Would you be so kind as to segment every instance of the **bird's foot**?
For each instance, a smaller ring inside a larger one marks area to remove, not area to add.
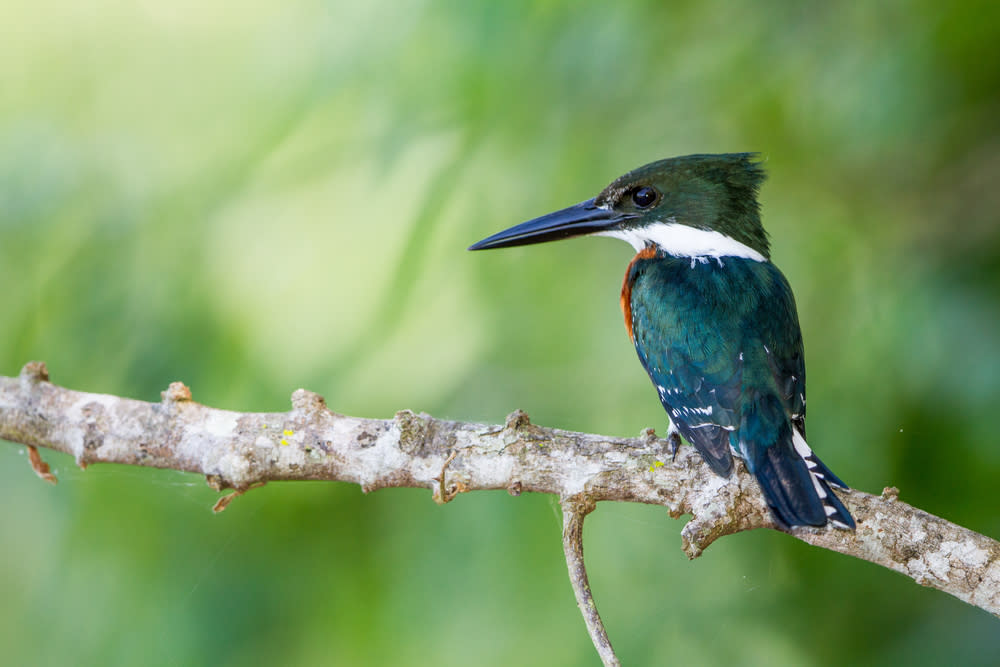
[[[668,450],[671,456],[671,461],[675,463],[677,454],[681,444],[681,439],[680,434],[676,431],[672,430],[667,434],[668,446]]]
[[[671,419],[668,425],[668,428],[666,438],[668,442],[668,450],[671,456],[671,461],[675,463],[676,459],[677,453],[681,445],[681,436],[679,431]]]

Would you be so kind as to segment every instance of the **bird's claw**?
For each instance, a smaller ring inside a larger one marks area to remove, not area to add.
[[[681,444],[680,434],[675,431],[671,431],[668,435],[667,439],[668,441],[668,450],[671,456],[671,461],[675,463],[677,454]]]

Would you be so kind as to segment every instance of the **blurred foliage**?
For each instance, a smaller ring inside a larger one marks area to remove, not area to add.
[[[171,380],[184,380],[202,403],[240,410],[283,410],[299,385],[323,393],[337,412],[383,418],[405,407],[455,419],[497,422],[518,406],[542,424],[622,436],[665,425],[663,412],[623,332],[617,294],[630,250],[618,241],[585,240],[491,253],[466,253],[466,245],[508,225],[590,197],[618,174],[653,159],[692,152],[763,151],[770,175],[762,200],[778,263],[796,288],[810,368],[810,442],[841,477],[866,492],[897,484],[904,500],[981,532],[1000,537],[1000,449],[993,426],[1000,390],[1000,5],[989,2],[786,3],[782,2],[285,2],[231,6],[189,2],[9,0],[0,7],[0,337],[0,373],[12,375],[29,359],[47,360],[54,382],[154,401]],[[7,503],[0,517],[0,640],[6,664],[590,665],[597,662],[574,603],[561,557],[558,510],[550,497],[476,493],[439,509],[424,490],[387,490],[367,497],[345,484],[273,484],[242,497],[220,516],[210,515],[214,494],[195,475],[105,467],[79,472],[67,457],[48,455],[62,481],[53,489],[34,479],[19,447],[0,447],[0,480]],[[587,551],[595,595],[625,664],[917,665],[997,663],[1000,633],[989,615],[889,572],[764,531],[727,538],[691,564],[679,552],[679,528],[661,508],[605,504],[587,524]]]

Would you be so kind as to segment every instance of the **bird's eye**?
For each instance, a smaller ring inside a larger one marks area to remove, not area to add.
[[[648,208],[654,204],[658,198],[658,194],[656,190],[651,187],[645,186],[634,189],[631,195],[632,200],[636,206],[643,209]]]

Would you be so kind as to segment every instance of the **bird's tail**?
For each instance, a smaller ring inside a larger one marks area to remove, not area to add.
[[[846,508],[833,492],[830,487],[849,488],[816,457],[799,431],[786,419],[779,430],[778,436],[769,446],[759,447],[753,452],[747,452],[747,461],[759,484],[767,502],[777,522],[783,527],[802,525],[825,526],[828,522],[839,528],[855,529],[855,522]]]

